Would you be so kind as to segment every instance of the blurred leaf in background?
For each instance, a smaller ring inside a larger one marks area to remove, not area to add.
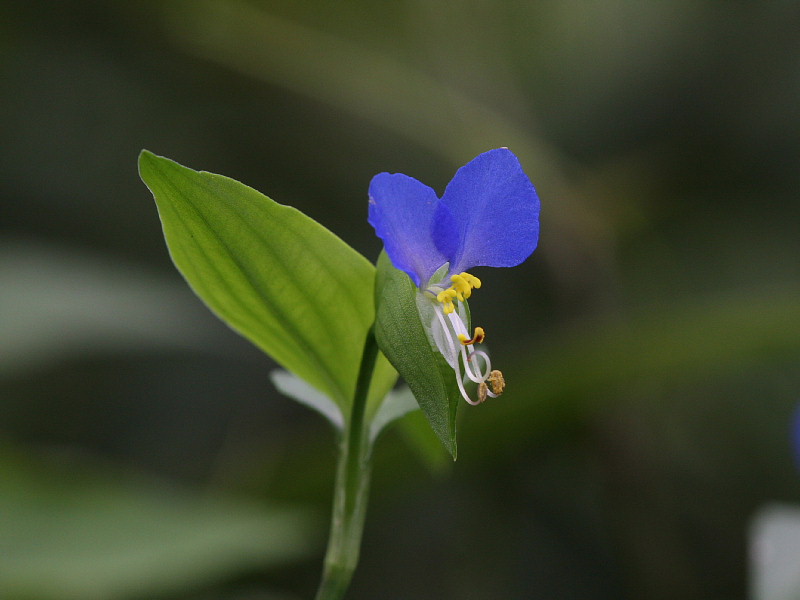
[[[74,461],[51,466],[20,457],[6,448],[2,456],[3,492],[0,496],[0,589],[8,598],[58,599],[62,598],[113,599],[152,597],[185,590],[200,589],[253,569],[277,568],[305,556],[311,547],[313,524],[308,515],[294,510],[270,508],[222,496],[194,494],[141,478],[130,477]]]

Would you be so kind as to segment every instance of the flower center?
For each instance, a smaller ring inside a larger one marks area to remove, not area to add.
[[[432,288],[432,291],[437,291],[436,296],[436,300],[441,303],[445,314],[451,314],[455,309],[453,299],[463,301],[470,297],[473,289],[477,289],[481,287],[481,281],[476,277],[466,272],[452,275],[450,278],[452,285],[446,289],[442,289],[437,286]]]

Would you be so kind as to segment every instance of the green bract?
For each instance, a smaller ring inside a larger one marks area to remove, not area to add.
[[[377,318],[375,328],[375,336],[381,350],[408,384],[435,432],[446,448],[455,458],[457,453],[456,438],[456,416],[460,395],[452,370],[440,353],[433,349],[421,321],[416,299],[418,290],[407,274],[393,267],[386,253],[382,251],[377,264],[376,292]]]

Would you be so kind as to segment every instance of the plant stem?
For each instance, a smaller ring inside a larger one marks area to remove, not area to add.
[[[357,565],[367,504],[371,466],[370,459],[370,446],[368,442],[368,424],[364,421],[368,393],[378,351],[373,330],[369,330],[366,339],[350,417],[347,421],[340,440],[329,542],[326,553],[322,578],[315,600],[338,600],[343,598]]]

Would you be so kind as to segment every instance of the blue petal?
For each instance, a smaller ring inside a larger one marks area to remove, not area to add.
[[[509,267],[521,264],[535,249],[538,242],[540,201],[532,184],[514,154],[507,149],[501,148],[481,154],[459,170],[447,187],[434,216],[433,234],[437,247],[450,263],[450,272],[460,272],[476,266]]]
[[[431,227],[438,199],[434,190],[415,179],[402,174],[380,173],[372,179],[369,189],[369,222],[383,241],[385,249],[394,266],[407,273],[418,287],[427,283],[434,272],[447,261],[437,248],[431,235]]]

